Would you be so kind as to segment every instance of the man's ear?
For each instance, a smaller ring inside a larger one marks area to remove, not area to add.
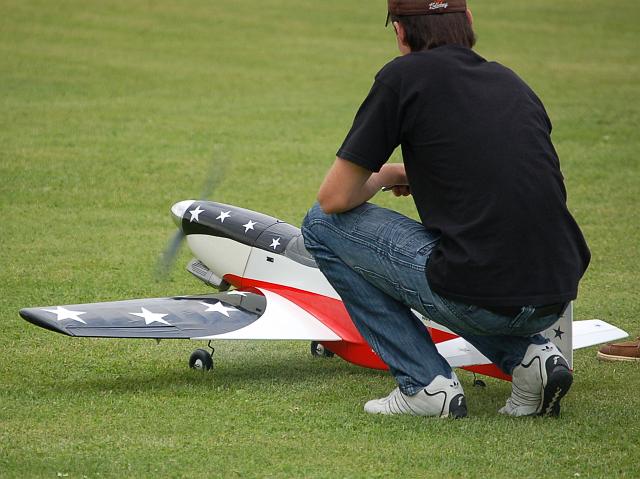
[[[405,54],[410,52],[410,47],[407,41],[406,35],[406,31],[403,26],[402,23],[395,21],[393,25],[396,32],[398,47],[401,53]]]
[[[467,9],[466,12],[467,18],[469,22],[470,25],[473,25],[473,15],[470,9]]]
[[[401,23],[397,21],[394,21],[393,24],[394,29],[396,33],[396,34],[401,41],[402,43],[406,43],[406,33]]]

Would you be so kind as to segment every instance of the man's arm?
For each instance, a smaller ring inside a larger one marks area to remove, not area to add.
[[[374,173],[347,160],[337,157],[334,163],[328,172],[319,190],[317,199],[323,211],[329,214],[345,212],[358,206],[370,199],[383,187],[388,187],[407,184],[407,180],[404,165],[393,163],[383,165],[378,173]]]

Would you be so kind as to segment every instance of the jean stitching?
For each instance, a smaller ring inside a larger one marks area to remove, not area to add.
[[[467,328],[471,327],[475,330],[476,334],[480,334],[483,331],[481,327],[479,327],[475,320],[467,318],[462,315],[444,298],[442,298],[442,302],[446,307],[447,309],[457,320],[465,325],[464,327]]]
[[[379,274],[375,272],[362,267],[357,265],[353,267],[353,269],[358,272],[367,274],[374,277],[385,281],[397,289],[400,286],[399,283],[392,280],[385,276]]]
[[[436,308],[434,304],[422,302],[423,307],[424,309],[427,314],[426,315],[430,320],[440,324],[442,320],[439,321],[441,315],[437,308]]]
[[[342,238],[346,239],[369,249],[377,253],[382,255],[393,263],[400,264],[416,271],[424,271],[427,266],[420,266],[408,261],[403,261],[390,255],[389,252],[382,248],[378,248],[370,242],[364,241],[359,237],[346,233],[341,229],[336,227],[332,224],[321,219],[314,219],[308,222],[307,229],[319,224],[330,230]]]
[[[452,314],[460,321],[466,321],[466,318],[462,317],[462,315],[451,305],[449,303],[446,299],[443,298],[443,303],[451,313]]]
[[[366,340],[369,345],[374,352],[384,361],[383,354],[380,347],[376,336],[369,327],[364,325],[359,326],[366,328],[366,333],[362,334],[363,336],[367,338]]]
[[[420,255],[431,246],[431,242],[423,246],[416,250],[410,248],[400,247],[395,242],[385,241],[385,245],[390,249],[397,253],[412,257],[415,255]],[[353,223],[353,235],[369,242],[380,240],[376,236],[368,233],[363,229],[362,231],[358,229],[362,219],[362,218],[367,211],[367,209],[359,214],[357,219]],[[403,218],[399,217],[390,222],[393,224],[402,222]]]
[[[400,283],[392,280],[385,276],[379,274],[375,272],[359,266],[354,266],[354,270],[360,273],[364,276],[369,275],[374,277],[387,283],[397,292],[402,296],[409,295],[414,296],[414,302],[419,302],[419,295],[418,291],[413,290],[406,288]],[[407,302],[407,297],[401,299],[402,302]]]
[[[518,328],[521,324],[525,322],[534,314],[535,308],[529,307],[531,306],[526,306],[523,310],[510,321],[508,327],[511,329]]]

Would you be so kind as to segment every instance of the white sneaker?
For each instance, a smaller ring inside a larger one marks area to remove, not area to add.
[[[565,359],[555,345],[551,342],[541,345],[533,344],[529,346],[521,363],[514,368],[512,375],[512,393],[505,406],[500,409],[498,413],[514,416],[529,416],[533,415],[546,416],[558,416],[560,411],[560,400],[570,389],[573,379],[572,373]]]
[[[432,416],[461,418],[467,416],[466,402],[463,390],[454,372],[452,378],[448,379],[439,375],[426,387],[413,396],[406,395],[396,388],[386,397],[369,401],[364,406],[365,412],[376,414],[407,414],[421,416]]]

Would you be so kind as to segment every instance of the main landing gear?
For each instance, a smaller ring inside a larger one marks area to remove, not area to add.
[[[209,341],[208,345],[211,350],[211,353],[205,349],[196,349],[191,355],[189,359],[189,367],[193,369],[204,371],[210,371],[213,367],[213,360],[212,356],[215,350],[211,344],[211,341]]]
[[[211,351],[201,348],[194,350],[189,359],[189,368],[202,371],[208,371],[213,369],[213,353],[215,352],[210,340],[208,345]],[[336,355],[319,342],[313,341],[310,345],[310,351],[312,356],[316,357],[331,358]]]
[[[312,341],[310,347],[310,351],[312,356],[317,357],[331,358],[336,354],[324,347],[325,346],[320,343],[316,341]]]
[[[486,384],[482,379],[478,379],[475,372],[473,374],[474,379],[473,383],[473,387],[486,388],[487,385]]]

